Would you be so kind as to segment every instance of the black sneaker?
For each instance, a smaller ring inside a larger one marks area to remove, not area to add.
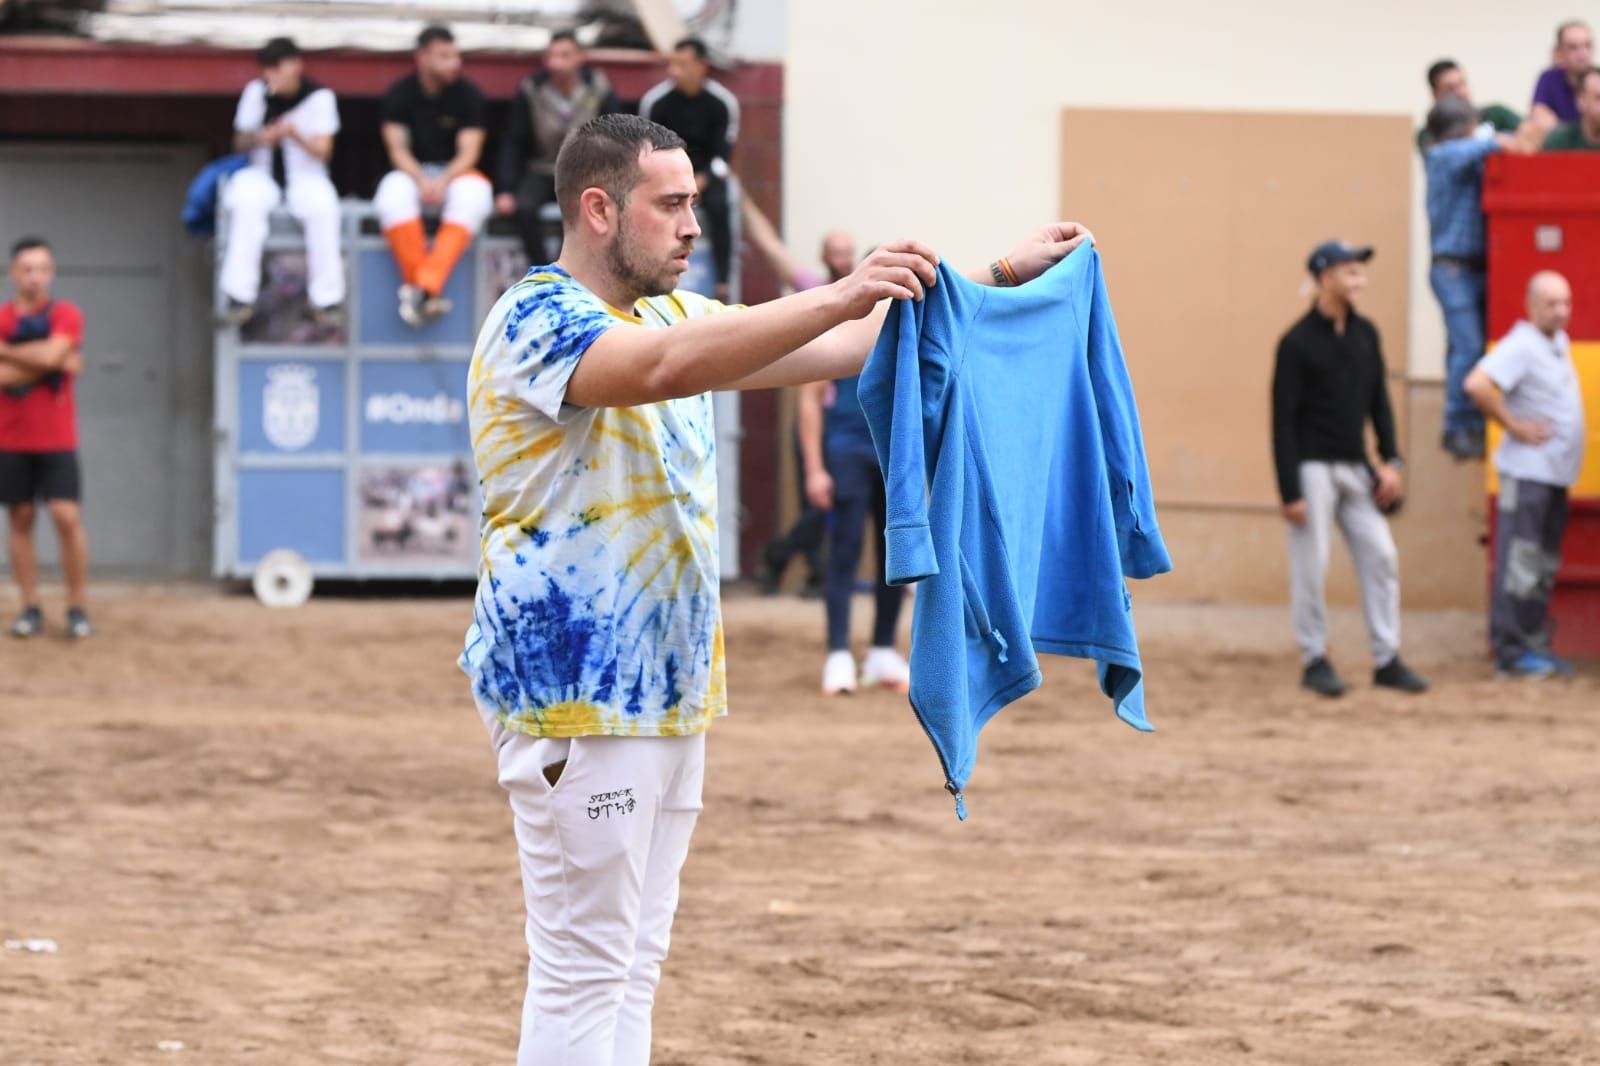
[[[1455,430],[1444,433],[1441,446],[1457,461],[1468,461],[1484,458],[1486,447],[1484,433],[1469,430]]]
[[[40,606],[28,606],[22,611],[14,622],[10,630],[12,636],[18,638],[31,638],[39,635],[43,630],[43,614]]]
[[[250,321],[254,316],[256,309],[254,305],[228,298],[223,309],[218,312],[217,319],[219,324],[224,328],[234,328],[241,327]]]
[[[73,607],[68,609],[67,620],[67,635],[74,640],[81,640],[93,635],[93,627],[85,609]]]
[[[764,545],[761,551],[761,563],[758,576],[759,582],[763,595],[772,596],[778,593],[782,575],[789,561],[783,554],[778,542],[774,541]]]
[[[323,329],[335,329],[343,327],[345,320],[345,313],[343,304],[337,304],[324,307],[311,307],[310,316],[314,324]]]
[[[1326,657],[1318,657],[1305,667],[1301,686],[1326,697],[1333,698],[1343,696],[1347,687]]]
[[[1426,691],[1428,687],[1427,680],[1413,671],[1397,656],[1376,670],[1373,678],[1375,686],[1389,688],[1408,693],[1420,693]]]

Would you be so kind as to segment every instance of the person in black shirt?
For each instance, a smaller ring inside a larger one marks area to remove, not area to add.
[[[1424,692],[1428,683],[1401,662],[1398,554],[1384,513],[1398,507],[1402,494],[1402,476],[1379,333],[1352,305],[1366,286],[1366,267],[1374,251],[1331,240],[1315,248],[1307,264],[1316,284],[1316,302],[1279,342],[1271,395],[1273,448],[1283,515],[1288,524],[1293,625],[1304,663],[1303,686],[1325,696],[1341,696],[1346,687],[1328,660],[1324,588],[1332,530],[1336,522],[1345,540],[1358,576],[1375,669],[1374,684],[1409,692]],[[1368,462],[1365,427],[1369,417],[1376,433],[1381,464],[1374,469]]]
[[[439,296],[456,263],[492,211],[492,188],[487,177],[477,170],[485,138],[486,108],[481,91],[461,74],[462,58],[451,32],[444,26],[430,26],[420,33],[415,55],[417,70],[392,84],[381,104],[381,133],[393,170],[379,182],[373,204],[402,276],[399,315],[411,326],[418,327],[450,310],[450,302]],[[441,212],[441,223],[430,250],[421,218],[424,207]]]
[[[724,86],[710,77],[706,45],[697,38],[687,38],[677,43],[669,60],[669,78],[650,89],[640,101],[639,114],[675,132],[685,141],[706,216],[712,251],[717,299],[727,299],[732,252],[731,206],[727,187],[731,152],[738,135],[740,111],[736,97]]]
[[[607,76],[588,64],[573,32],[565,30],[553,34],[544,56],[543,69],[527,76],[518,87],[500,156],[495,209],[502,215],[515,215],[523,245],[532,264],[548,261],[538,212],[555,198],[554,167],[557,153],[567,134],[595,117],[620,112],[620,106]]]

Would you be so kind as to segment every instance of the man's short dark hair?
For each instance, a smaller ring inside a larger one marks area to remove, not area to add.
[[[709,51],[704,41],[698,37],[690,36],[677,41],[673,47],[673,51],[690,50],[702,62],[707,62],[709,57]]]
[[[1442,59],[1429,66],[1427,73],[1427,77],[1430,90],[1437,92],[1439,80],[1447,73],[1459,69],[1459,65],[1453,59]]]
[[[654,122],[636,115],[612,114],[592,119],[569,134],[559,150],[555,166],[555,186],[563,220],[569,223],[577,218],[580,197],[586,189],[596,187],[603,190],[623,208],[640,177],[640,157],[646,151],[685,149],[685,142],[678,134]]]
[[[442,24],[430,24],[419,33],[416,46],[419,51],[427,48],[435,42],[454,43],[455,39],[449,27]]]
[[[559,42],[565,41],[571,44],[576,48],[582,48],[575,33],[572,29],[562,29],[552,33],[547,48],[553,46]]]
[[[263,69],[272,69],[284,60],[299,57],[302,52],[290,37],[278,37],[270,40],[257,52],[258,65]]]
[[[1474,107],[1453,94],[1440,97],[1428,114],[1427,127],[1431,139],[1436,143],[1456,139],[1471,131],[1478,124],[1479,116]]]
[[[38,249],[50,250],[51,246],[44,238],[36,236],[24,236],[13,243],[11,250],[10,259],[13,261],[25,252]]]
[[[1570,30],[1576,28],[1589,29],[1588,24],[1584,20],[1572,19],[1562,23],[1557,27],[1555,43],[1556,47],[1561,47],[1564,43],[1565,34]]]

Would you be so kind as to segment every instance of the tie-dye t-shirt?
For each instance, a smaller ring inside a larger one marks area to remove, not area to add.
[[[563,401],[569,380],[583,352],[608,328],[664,328],[683,320],[729,309],[724,304],[686,292],[640,300],[629,313],[610,307],[557,266],[536,267],[498,300],[478,337],[469,377],[470,426],[484,504],[480,576],[473,621],[460,662],[481,702],[497,708],[506,727],[539,736],[682,735],[700,732],[726,711],[723,636],[720,611],[713,408],[710,394],[627,408],[578,408]]]

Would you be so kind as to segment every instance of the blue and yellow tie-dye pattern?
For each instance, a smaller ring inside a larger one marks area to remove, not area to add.
[[[718,574],[716,471],[712,398],[704,395],[630,408],[578,408],[564,403],[565,389],[578,360],[598,336],[613,327],[660,327],[729,308],[688,292],[638,301],[631,314],[610,307],[557,266],[533,269],[497,301],[478,338],[469,378],[470,425],[484,503],[480,576],[474,618],[460,662],[482,701],[497,707],[506,727],[539,736],[684,735],[703,731],[727,707]]]

